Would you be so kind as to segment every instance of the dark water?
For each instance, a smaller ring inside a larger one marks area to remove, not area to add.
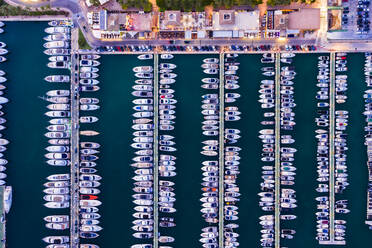
[[[42,79],[54,71],[46,68],[47,58],[43,53],[42,40],[46,23],[23,22],[7,23],[6,32],[1,37],[8,45],[10,53],[7,57],[9,61],[0,65],[7,72],[6,95],[11,101],[4,109],[8,123],[4,136],[12,141],[5,156],[9,159],[8,174],[8,183],[14,187],[13,205],[7,220],[7,235],[8,247],[16,248],[45,246],[40,239],[49,234],[58,234],[58,232],[49,232],[44,226],[43,217],[49,214],[63,213],[63,211],[51,210],[43,207],[42,190],[46,175],[65,172],[66,168],[55,168],[46,165],[44,157],[44,148],[47,144],[43,135],[46,131],[47,121],[43,114],[46,110],[46,103],[37,98],[53,87]],[[88,94],[100,98],[101,109],[95,113],[100,117],[99,123],[82,125],[82,129],[93,129],[102,133],[98,137],[81,139],[99,141],[102,146],[97,168],[103,177],[100,198],[103,203],[100,209],[103,230],[100,236],[95,242],[104,248],[127,247],[136,242],[132,237],[131,222],[133,221],[132,186],[133,169],[129,165],[134,152],[130,147],[132,136],[132,97],[130,93],[134,78],[132,70],[133,66],[149,63],[137,60],[135,56],[116,56],[103,56],[100,60],[100,92]],[[174,86],[177,103],[177,121],[174,132],[177,144],[177,175],[174,180],[176,184],[176,216],[177,227],[171,230],[161,230],[161,234],[170,234],[176,237],[174,247],[181,248],[199,247],[200,229],[205,226],[200,214],[201,150],[201,96],[205,91],[200,89],[200,80],[203,76],[200,66],[205,55],[177,55],[173,61],[178,66],[176,71],[179,75]],[[297,192],[298,207],[295,211],[298,216],[297,220],[282,224],[298,230],[294,240],[283,242],[287,247],[320,247],[314,238],[316,233],[315,211],[316,163],[316,143],[314,135],[316,106],[315,97],[316,91],[317,55],[298,55],[295,59],[297,74],[295,82],[296,119],[297,125],[293,134],[295,138],[297,174],[295,188]],[[258,206],[258,196],[262,162],[260,160],[261,144],[258,138],[258,131],[261,127],[262,113],[258,100],[259,81],[263,79],[260,73],[260,55],[245,55],[239,57],[240,68],[239,72],[241,88],[237,91],[243,96],[236,102],[242,113],[243,120],[232,124],[242,130],[241,173],[238,180],[241,190],[239,229],[241,247],[258,247],[260,238],[258,218],[263,213]],[[348,54],[349,80],[348,101],[341,107],[350,111],[348,164],[351,184],[343,196],[348,199],[351,211],[347,216],[347,247],[367,247],[372,241],[372,236],[364,222],[365,217],[367,172],[365,162],[366,157],[363,142],[364,119],[362,115],[363,107],[362,93],[365,88],[363,69],[364,56],[360,54]]]
[[[9,159],[8,174],[8,184],[13,186],[13,204],[10,213],[7,217],[7,237],[8,247],[40,247],[44,245],[40,238],[53,233],[44,227],[43,217],[52,214],[68,214],[67,210],[54,210],[44,207],[43,193],[45,177],[51,174],[68,172],[67,168],[53,168],[45,163],[44,155],[47,144],[44,134],[48,124],[47,119],[44,115],[47,103],[37,97],[43,95],[48,90],[53,88],[42,79],[47,75],[52,74],[53,70],[48,69],[45,64],[49,61],[43,52],[42,42],[43,33],[46,23],[35,23],[29,22],[19,23],[6,23],[5,32],[1,38],[7,45],[7,49],[11,52],[7,55],[8,61],[0,65],[3,70],[7,72],[6,95],[11,101],[4,109],[8,123],[4,136],[11,141],[5,156]],[[67,84],[59,88],[68,88]]]

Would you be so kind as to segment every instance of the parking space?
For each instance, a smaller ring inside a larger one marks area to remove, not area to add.
[[[342,25],[343,29],[358,35],[366,35],[370,33],[370,28],[371,18],[369,14],[370,9],[369,8],[370,4],[370,0],[343,0],[342,5],[344,8],[341,14]]]

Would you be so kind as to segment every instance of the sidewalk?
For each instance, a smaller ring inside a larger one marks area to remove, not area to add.
[[[47,15],[43,16],[0,16],[0,21],[46,21],[59,20],[63,20],[68,18],[70,18],[63,15],[57,15],[59,16],[51,15]]]
[[[50,4],[50,1],[48,0],[39,0],[39,2],[35,3],[27,3],[23,1],[19,0],[3,0],[8,4],[14,6],[18,6],[24,8],[24,7],[37,8]]]

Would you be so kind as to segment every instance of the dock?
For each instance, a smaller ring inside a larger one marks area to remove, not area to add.
[[[274,215],[275,233],[274,237],[275,244],[275,248],[280,248],[280,212],[281,208],[280,191],[280,75],[281,71],[280,66],[280,53],[276,53],[275,56],[275,114],[275,200],[274,198],[275,206],[275,217]]]
[[[335,52],[330,52],[330,90],[329,97],[330,101],[329,106],[329,236],[329,240],[325,241],[319,241],[319,244],[326,245],[344,245],[347,243],[344,241],[339,241],[335,240],[335,192],[334,188],[335,182],[335,162],[334,158],[335,154],[334,150],[335,150],[334,144],[335,134]]]
[[[159,202],[159,172],[158,167],[159,163],[158,162],[159,158],[158,151],[158,141],[159,119],[159,110],[158,112],[159,100],[158,94],[159,88],[159,74],[158,70],[159,66],[159,57],[158,53],[154,53],[154,130],[153,134],[154,146],[153,144],[154,153],[153,151],[154,157],[153,163],[154,169],[154,180],[153,184],[154,192],[154,200],[153,204],[154,204],[153,210],[154,214],[154,226],[153,230],[154,234],[153,241],[153,247],[158,248],[159,229],[159,212],[158,208]]]
[[[0,248],[5,248],[6,246],[6,224],[5,215],[6,215],[4,207],[4,200],[3,202],[4,196],[5,186],[0,186],[0,212],[1,216],[0,227]]]
[[[224,248],[224,112],[225,114],[224,107],[224,54],[225,53],[221,52],[219,58],[220,62],[219,75],[219,81],[220,79],[219,86],[219,190],[219,216],[218,220],[219,220],[218,226],[219,234],[219,246],[217,247]]]
[[[330,119],[329,126],[329,143],[330,147],[329,152],[329,208],[330,230],[330,241],[334,241],[334,223],[335,215],[334,217],[335,211],[334,206],[335,202],[334,181],[335,180],[334,169],[335,164],[334,161],[334,143],[335,121],[335,53],[330,53],[330,94],[329,115]]]
[[[70,190],[71,190],[70,213],[70,248],[79,248],[79,226],[80,222],[79,217],[79,107],[79,58],[77,41],[78,39],[78,29],[74,28],[71,32],[71,82],[70,86],[71,102],[71,138],[70,142],[71,146],[71,163],[70,167],[71,179],[71,185]]]

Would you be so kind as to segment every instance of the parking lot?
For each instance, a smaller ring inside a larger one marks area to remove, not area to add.
[[[343,5],[344,9],[342,12],[342,25],[343,29],[358,35],[368,35],[370,32],[370,28],[371,18],[369,12],[370,0],[359,0],[361,1],[353,0],[343,0]]]

